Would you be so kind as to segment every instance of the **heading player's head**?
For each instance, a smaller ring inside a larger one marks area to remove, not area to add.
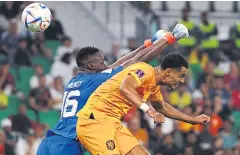
[[[159,81],[159,82],[165,85],[166,85],[172,89],[176,89],[176,88],[180,83],[184,83],[184,78],[188,72],[188,63],[187,61],[181,54],[177,53],[170,53],[164,57],[161,63],[161,69],[162,77],[158,79],[162,81]]]
[[[85,71],[98,72],[100,72],[108,68],[104,62],[104,56],[100,50],[94,47],[91,47],[87,46],[89,47],[84,47],[80,49],[77,53],[76,60],[76,62],[79,68]]]

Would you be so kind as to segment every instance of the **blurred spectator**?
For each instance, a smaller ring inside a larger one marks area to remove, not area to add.
[[[13,53],[12,53],[16,48],[18,44],[18,41],[19,37],[17,23],[16,19],[13,19],[9,21],[9,26],[8,31],[3,32],[1,36],[1,42],[2,48],[2,52],[7,53],[7,55],[11,57]]]
[[[170,102],[172,105],[176,106],[181,109],[185,107],[190,105],[191,103],[191,96],[189,92],[187,90],[187,86],[185,84],[181,84],[181,86],[180,84],[176,91],[173,91],[172,94],[171,92],[169,96]]]
[[[217,152],[222,149],[223,143],[224,143],[222,138],[220,138],[222,137],[218,135],[215,139],[214,143],[213,146],[214,144],[213,151],[216,152]]]
[[[174,120],[174,129],[172,133],[173,139],[175,143],[178,148],[178,149],[182,149],[184,145],[184,141],[183,137],[184,139],[182,132],[178,129],[178,125],[179,121]]]
[[[128,128],[129,130],[133,135],[134,136],[139,140],[140,144],[144,146],[147,150],[148,147],[149,137],[148,133],[145,129],[141,128],[141,124],[139,118],[137,117],[135,117],[131,119],[128,125]]]
[[[41,76],[45,76],[46,80],[46,85],[50,86],[51,84],[52,86],[52,81],[53,81],[51,76],[49,75],[44,75],[44,70],[42,66],[40,65],[36,65],[35,68],[35,75],[32,76],[30,80],[30,88],[33,88],[31,89],[39,87],[39,77]]]
[[[192,107],[196,108],[195,109],[195,111],[198,106],[203,106],[204,104],[204,98],[203,93],[199,90],[195,89],[197,90],[194,90],[191,96],[192,98]]]
[[[47,40],[61,40],[63,38],[64,32],[62,25],[60,21],[56,19],[55,11],[52,9],[50,9],[52,17],[52,20],[50,25],[47,30],[44,31],[45,36]]]
[[[202,14],[201,12],[201,24],[199,25],[200,33],[199,38],[201,42],[201,48],[206,52],[209,54],[210,58],[214,59],[214,55],[216,55],[219,53],[216,53],[216,49],[219,48],[219,42],[217,38],[218,31],[217,28],[216,24],[212,23],[211,24],[208,20],[208,16],[207,12],[203,12]]]
[[[53,109],[57,110],[61,110],[63,97],[64,93],[64,90],[63,81],[61,77],[56,77],[55,79],[54,77],[53,87],[50,88],[50,93],[53,100]]]
[[[20,9],[16,4],[15,6],[15,2],[11,1],[5,1],[0,8],[0,13],[4,15],[6,17],[4,18],[10,19],[15,18],[17,14],[18,14],[20,10],[18,9]]]
[[[0,13],[0,37],[2,33],[8,29],[8,25],[9,23],[7,19]],[[1,51],[0,53],[1,55]]]
[[[189,10],[185,9],[183,9],[182,13],[182,17],[180,21],[176,22],[179,23],[180,23],[186,26],[189,32],[189,34],[191,34],[188,38],[182,39],[178,41],[178,44],[182,47],[181,52],[184,56],[188,56],[191,50],[191,48],[193,48],[196,44],[197,42],[196,37],[197,27],[193,21],[189,20]]]
[[[232,132],[232,125],[233,125],[231,121],[230,120],[226,120],[225,122],[224,120],[224,128],[222,132],[220,134],[223,139],[223,147],[221,148],[226,149],[231,149],[235,147],[237,143],[237,139],[236,135],[233,135]]]
[[[190,145],[186,145],[188,146],[185,146],[184,150],[183,155],[194,155],[194,151],[192,146]]]
[[[7,61],[2,61],[1,65],[2,65],[0,69],[0,92],[3,91],[4,91],[6,95],[11,95],[14,90],[15,92],[15,81],[13,75],[9,72],[10,66],[9,62]]]
[[[65,53],[61,58],[60,60],[56,60],[52,65],[50,73],[53,78],[58,77],[58,76],[62,78],[64,83],[64,86],[66,86],[69,81],[72,77],[73,68],[71,64],[71,54],[69,53]],[[59,68],[61,68],[61,72],[59,72]]]
[[[237,62],[233,62],[231,63],[230,72],[224,76],[224,85],[226,89],[230,92],[232,90],[234,90],[240,88],[240,79],[239,68],[240,68]]]
[[[46,85],[46,79],[43,75],[39,77],[39,87],[35,88],[30,91],[29,100],[30,107],[36,112],[36,113],[38,117],[38,111],[45,111],[49,110],[52,106],[52,100],[51,95],[47,86]]]
[[[234,42],[235,48],[236,49],[234,49],[230,52],[234,53],[234,55],[233,59],[235,60],[239,60],[240,56],[239,58],[240,54],[239,56],[240,42],[240,24],[238,20],[230,29],[230,35],[229,33],[230,39]]]
[[[208,83],[202,83],[200,86],[200,91],[202,92],[203,96],[203,97],[205,104],[209,104],[210,99],[209,90],[210,89],[207,84]]]
[[[216,136],[218,135],[220,130],[223,126],[223,121],[221,117],[220,118],[219,114],[222,110],[221,96],[220,98],[220,96],[215,96],[213,102],[213,111],[210,117],[211,117],[211,121],[209,123],[209,131],[212,136]]]
[[[149,149],[153,150],[155,152],[158,147],[163,144],[163,136],[164,136],[162,132],[161,125],[163,124],[157,124],[155,128],[149,133]]]
[[[0,131],[0,155],[6,155],[5,152],[5,146],[6,138],[4,134],[4,132]]]
[[[0,91],[0,109],[5,109],[8,105],[8,96],[2,91]]]
[[[162,146],[159,146],[156,152],[156,155],[175,155],[181,152],[177,147],[174,142],[172,138],[172,136],[173,135],[169,134],[165,136],[164,141]]]
[[[222,100],[222,104],[224,107],[228,107],[229,105],[230,95],[229,93],[224,87],[223,77],[219,76],[217,77],[215,77],[213,82],[214,86],[211,90],[210,88],[210,92],[209,92],[211,100],[212,99],[214,99],[214,96],[217,95],[221,96]]]
[[[213,62],[209,62],[206,68],[205,67],[205,71],[199,76],[197,84],[197,88],[201,88],[200,87],[202,83],[206,83],[209,88],[213,87],[212,86],[212,85],[214,78],[214,72],[215,64]]]
[[[40,144],[44,137],[44,130],[43,126],[39,125],[38,125],[35,131],[35,134],[32,146],[32,149],[33,155],[36,155],[38,147]]]
[[[25,104],[21,104],[19,107],[18,112],[15,116],[14,114],[11,119],[12,119],[12,130],[18,132],[22,134],[27,134],[31,128],[31,121],[28,117],[26,113],[27,113],[27,108]]]
[[[28,45],[28,43],[26,39],[24,38],[20,38],[18,41],[18,49],[17,47],[14,59],[14,64],[15,64],[19,66],[26,66],[30,67],[31,65],[30,51],[29,51],[27,47]]]
[[[62,39],[62,45],[57,49],[56,53],[55,60],[60,60],[64,54],[69,53],[70,53],[70,54],[74,52],[73,48],[72,47],[72,42],[71,38],[70,38],[66,36]]]
[[[201,149],[199,150],[203,150],[201,152],[201,154],[208,155],[212,155],[213,153],[212,149],[213,147],[214,142],[214,138],[209,132],[209,124],[207,124],[204,128],[203,132],[199,135],[199,144]],[[199,152],[198,154],[200,154]]]
[[[16,155],[34,155],[33,145],[34,141],[34,131],[32,130],[30,130],[27,134],[22,137],[20,137],[16,146]]]
[[[185,145],[187,146],[191,146],[193,150],[194,154],[194,155],[198,155],[198,154],[200,155],[201,153],[201,149],[198,142],[198,138],[196,134],[195,135],[193,131],[189,131],[191,132],[188,132],[186,136],[186,140]]]
[[[45,41],[44,34],[42,33],[36,33],[35,35],[35,39],[33,40],[33,44],[31,46],[31,50],[33,54],[38,56],[40,56],[38,55],[43,56],[49,59],[52,59],[52,55],[51,50],[45,47]]]
[[[231,94],[231,108],[234,110],[238,110],[239,112],[240,108],[240,88],[233,90]]]
[[[14,152],[16,145],[18,139],[16,133],[12,131],[12,123],[10,119],[6,118],[2,120],[1,125],[4,131],[5,137],[6,135],[6,140],[5,151],[6,155],[15,155],[15,152]]]

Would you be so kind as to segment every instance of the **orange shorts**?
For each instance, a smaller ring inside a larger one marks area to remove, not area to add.
[[[106,118],[100,120],[92,119],[88,119],[78,118],[77,127],[76,125],[78,138],[84,147],[93,155],[110,155],[119,154],[123,155],[127,153],[139,144],[138,140],[131,134],[127,128],[123,126],[121,121],[119,120],[106,119]]]

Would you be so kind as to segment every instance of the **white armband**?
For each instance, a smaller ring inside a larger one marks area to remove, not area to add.
[[[147,111],[150,107],[145,103],[144,103],[140,106],[141,107],[139,108],[145,112],[147,112]]]

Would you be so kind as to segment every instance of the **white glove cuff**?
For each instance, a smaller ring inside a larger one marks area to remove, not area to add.
[[[140,109],[144,111],[144,112],[148,112],[146,111],[150,108],[146,103],[142,103],[142,106],[141,104]]]

